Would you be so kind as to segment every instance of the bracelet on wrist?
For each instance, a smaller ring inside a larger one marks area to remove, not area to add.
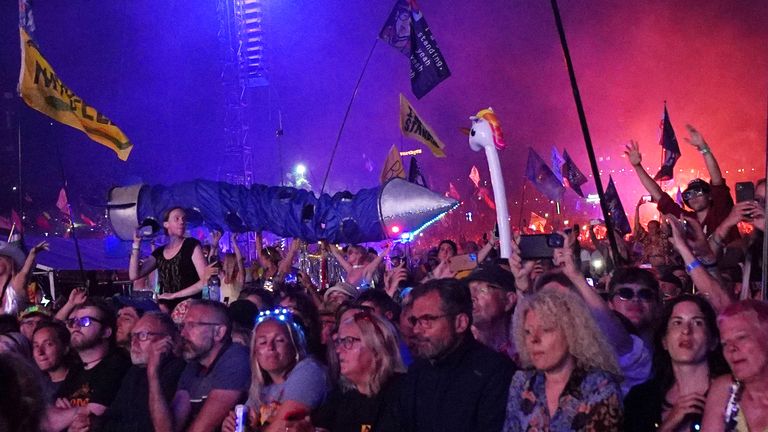
[[[688,274],[689,274],[695,269],[703,265],[702,264],[698,259],[696,259],[690,263],[686,265],[685,269]]]
[[[704,146],[700,148],[699,147],[699,151],[702,155],[706,155],[711,153],[711,151],[709,147],[708,146]]]

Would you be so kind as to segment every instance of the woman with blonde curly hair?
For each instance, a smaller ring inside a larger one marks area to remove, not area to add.
[[[573,293],[550,289],[545,289],[522,301],[513,318],[513,333],[522,365],[529,369],[518,371],[512,379],[507,407],[507,417],[503,431],[537,431],[541,430],[572,431],[598,430],[603,431],[618,431],[622,422],[621,390],[619,384],[619,367],[610,346],[598,328],[583,300]]]

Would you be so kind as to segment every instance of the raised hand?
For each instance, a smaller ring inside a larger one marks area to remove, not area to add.
[[[77,287],[72,290],[69,295],[67,302],[73,306],[79,305],[83,303],[87,300],[88,295],[85,289],[81,287]]]
[[[165,337],[149,344],[148,350],[147,365],[148,373],[158,373],[160,365],[163,359],[173,351],[173,343],[171,337]]]
[[[512,252],[509,258],[510,268],[515,278],[516,288],[522,292],[526,292],[531,287],[530,275],[533,270],[536,261],[522,261],[519,245],[520,235],[514,233],[511,245]]]
[[[43,250],[46,251],[50,250],[50,244],[46,241],[42,241],[36,245],[31,249],[30,254],[36,254]]]
[[[659,431],[673,431],[678,430],[687,414],[702,414],[706,403],[706,397],[700,393],[692,393],[687,395],[679,397],[668,413]]]
[[[639,149],[639,145],[637,141],[630,140],[629,144],[626,145],[624,153],[627,157],[632,166],[640,166],[642,162],[642,156]]]
[[[689,133],[690,137],[684,137],[685,141],[694,146],[700,151],[708,146],[703,137],[692,125],[688,124],[685,126]]]

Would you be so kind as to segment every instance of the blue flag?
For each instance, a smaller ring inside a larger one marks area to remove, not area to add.
[[[379,37],[410,58],[410,75],[412,90],[415,96],[420,99],[440,83],[451,75],[446,62],[428,25],[423,15],[416,4],[415,0],[398,0],[380,32]]]
[[[613,224],[613,228],[622,235],[625,235],[631,232],[630,224],[619,197],[612,178],[609,175],[609,182],[604,195],[607,204],[609,217],[610,217]]]
[[[555,175],[545,163],[543,159],[530,147],[529,150],[525,177],[534,184],[539,191],[551,200],[560,201],[565,190],[562,184]]]
[[[661,125],[661,137],[660,141],[663,151],[664,162],[658,173],[654,176],[654,180],[659,181],[667,181],[673,179],[674,167],[681,154],[677,139],[674,131],[665,105],[663,119]]]
[[[555,146],[553,146],[551,155],[552,161],[552,170],[554,174],[562,184],[563,180],[563,166],[565,163],[565,161]]]
[[[585,197],[580,187],[584,184],[587,183],[588,179],[579,169],[566,151],[563,151],[563,157],[565,161],[562,169],[563,177],[567,185],[582,198]]]

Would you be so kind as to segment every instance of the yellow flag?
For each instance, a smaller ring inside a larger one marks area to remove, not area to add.
[[[445,157],[444,149],[445,145],[437,136],[433,130],[419,117],[415,110],[403,94],[400,94],[400,127],[404,136],[412,138],[427,146],[436,157]]]
[[[392,145],[386,159],[380,176],[380,180],[382,184],[388,180],[397,177],[405,179],[405,172],[400,155],[399,151],[395,145]]]
[[[114,150],[122,161],[127,160],[133,145],[128,138],[110,119],[77,96],[61,81],[52,68],[40,52],[37,46],[24,29],[20,27],[22,60],[18,91],[26,104],[57,121],[83,131],[93,140]]]

